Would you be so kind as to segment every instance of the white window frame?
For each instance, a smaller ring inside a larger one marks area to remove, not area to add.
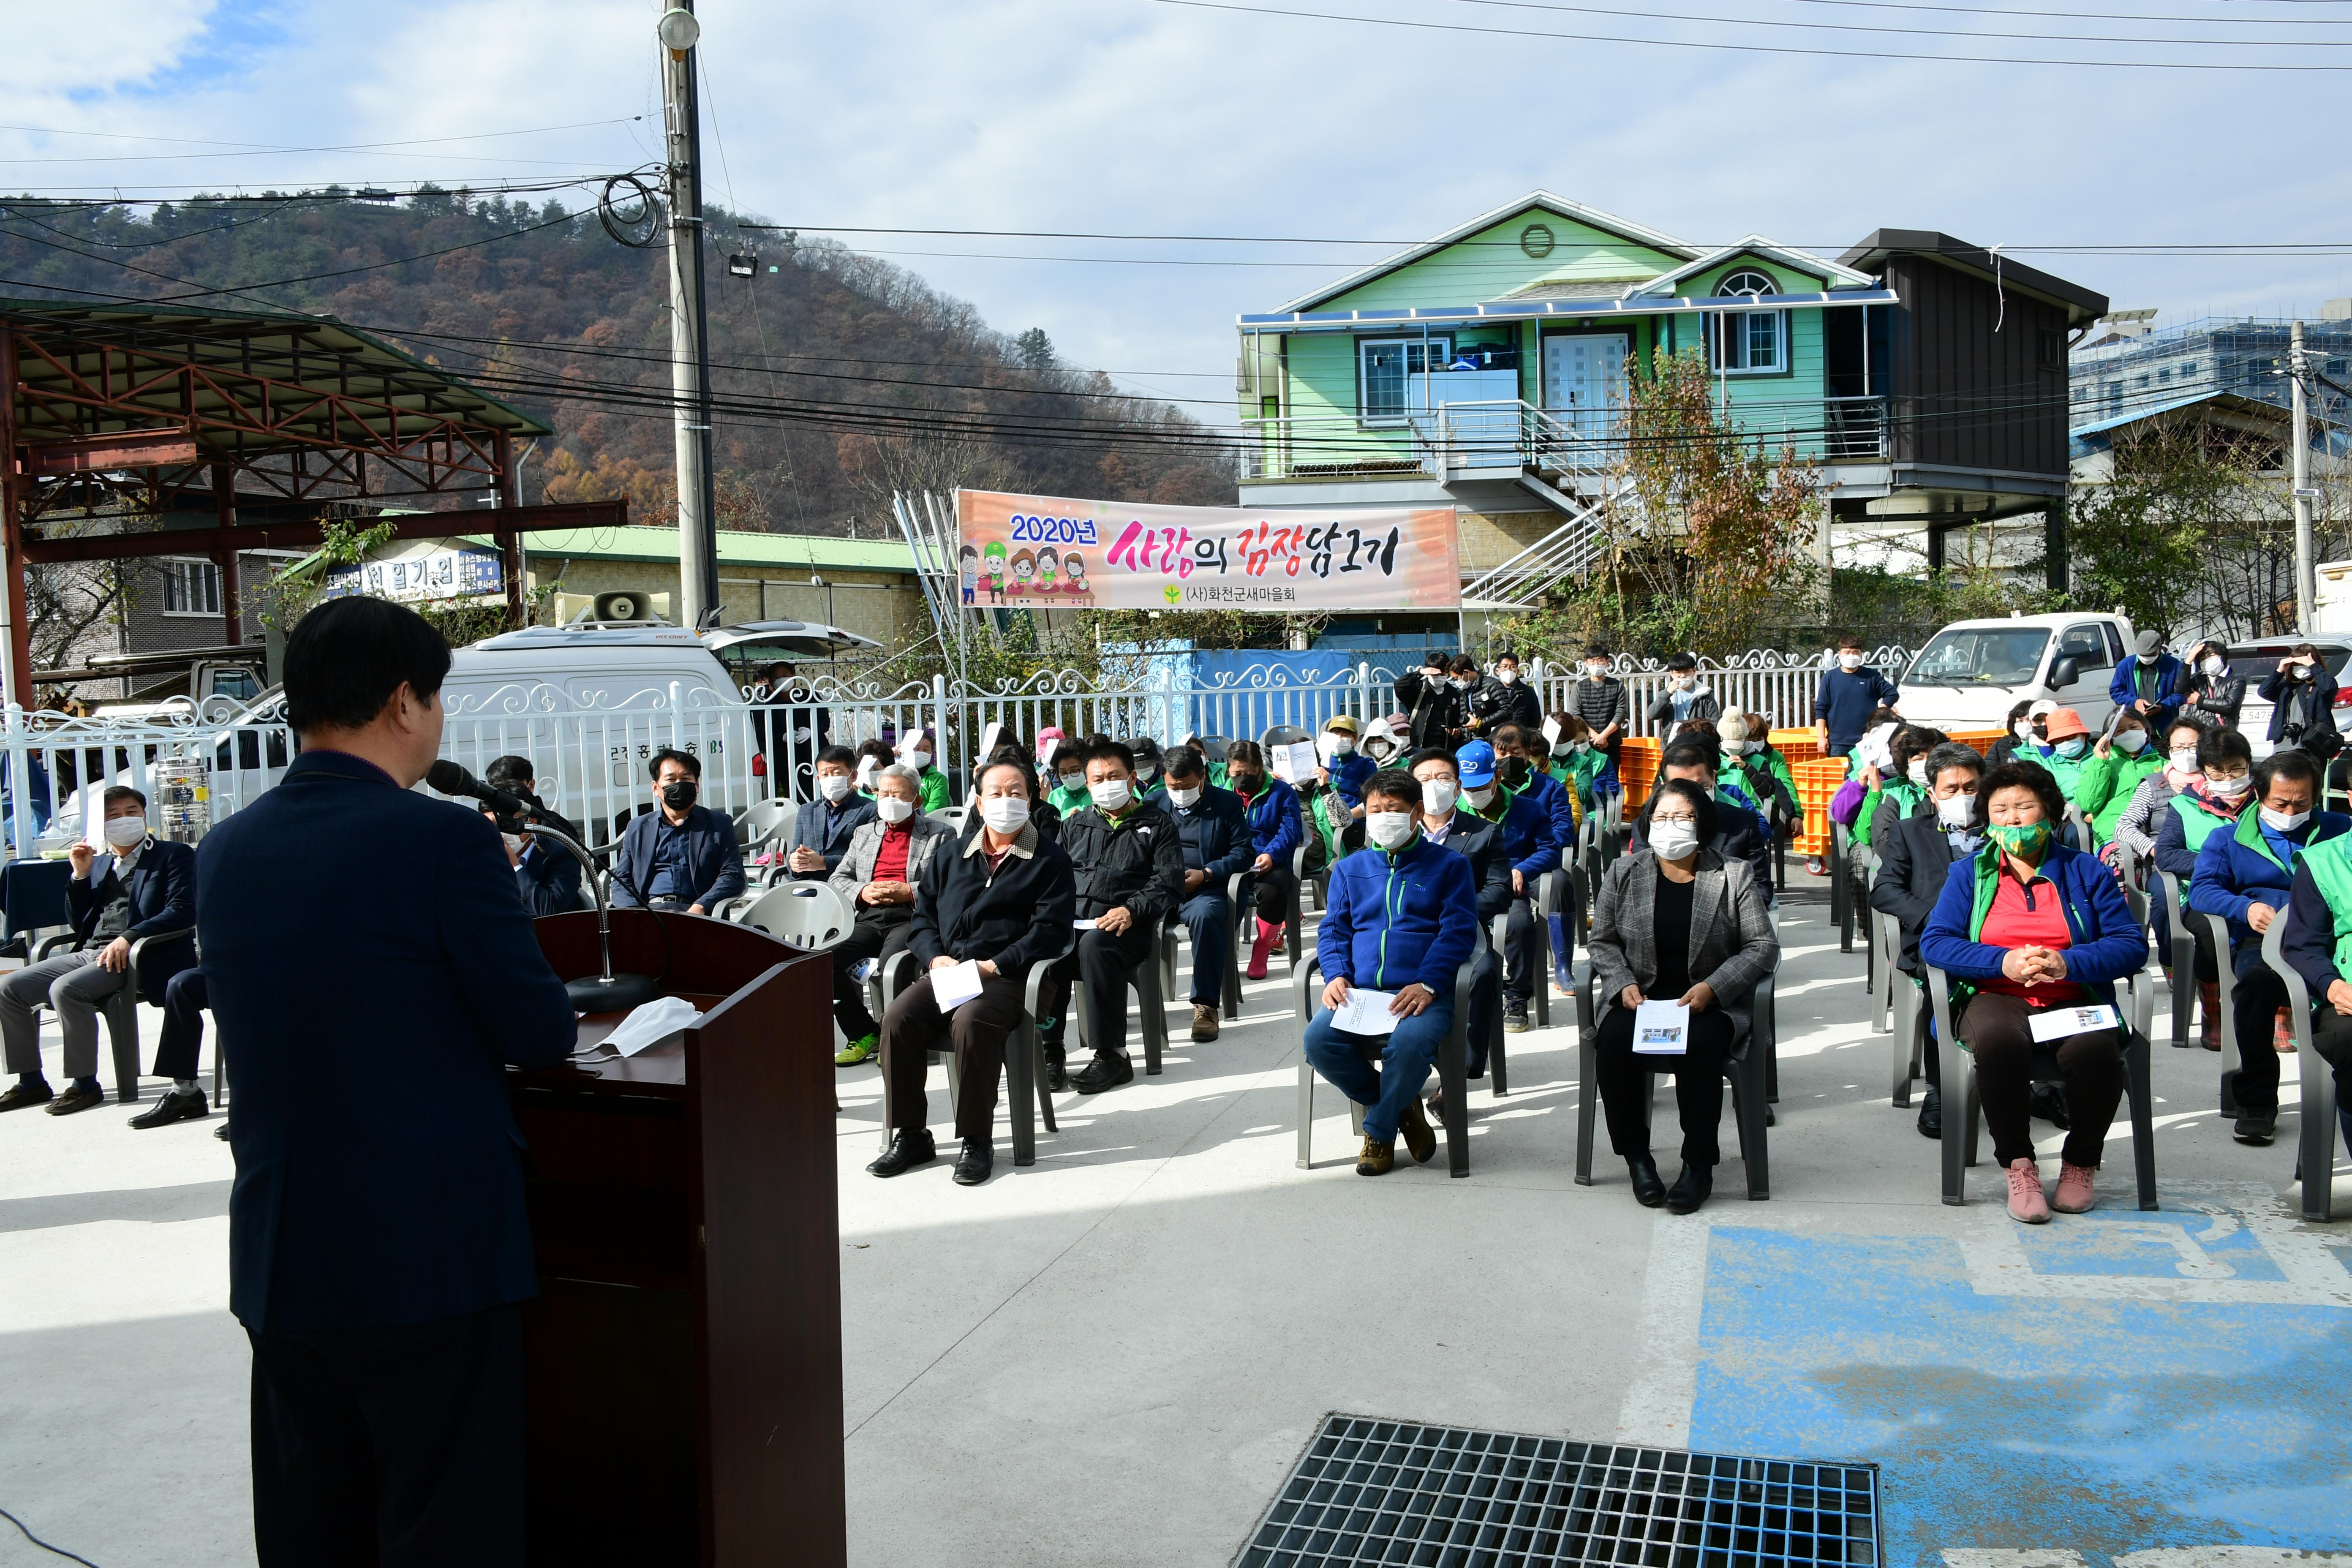
[[[1368,426],[1396,426],[1405,425],[1416,411],[1408,401],[1413,374],[1410,362],[1415,352],[1423,351],[1424,376],[1432,361],[1441,365],[1450,363],[1454,352],[1451,333],[1427,335],[1364,337],[1356,338],[1358,405],[1357,416],[1360,425]],[[1401,346],[1406,350],[1403,375],[1406,397],[1395,414],[1375,413],[1370,408],[1366,396],[1369,384],[1366,363],[1367,350],[1392,345]]]
[[[1712,368],[1718,374],[1731,376],[1786,374],[1790,373],[1788,311],[1784,310],[1731,310],[1710,313],[1707,346]],[[1717,297],[1750,294],[1767,295],[1778,293],[1777,285],[1769,275],[1755,268],[1744,268],[1727,276],[1717,286]],[[1771,340],[1772,363],[1764,366],[1748,363],[1754,348],[1753,326],[1759,321],[1769,322]],[[1737,343],[1740,363],[1729,363],[1725,346]],[[1733,285],[1747,280],[1760,282],[1765,287],[1734,289]]]
[[[165,558],[162,563],[164,575],[162,614],[169,617],[221,618],[221,574],[217,563],[203,558]],[[210,608],[172,607],[175,596],[184,605],[190,597],[189,587],[195,583],[208,584]]]

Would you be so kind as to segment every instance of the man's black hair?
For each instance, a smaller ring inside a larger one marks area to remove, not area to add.
[[[1130,774],[1135,771],[1135,762],[1133,751],[1126,743],[1103,736],[1097,736],[1089,742],[1085,757],[1088,764],[1099,760],[1118,760]]]
[[[1690,652],[1679,650],[1671,654],[1666,660],[1666,667],[1670,671],[1682,672],[1695,671],[1698,664],[1696,658]]]
[[[1449,657],[1444,650],[1433,648],[1426,653],[1422,661],[1423,668],[1449,668]]]
[[[1701,847],[1715,842],[1718,827],[1717,807],[1707,793],[1691,780],[1664,780],[1654,788],[1638,816],[1645,837],[1650,834],[1653,816],[1658,802],[1670,794],[1689,802],[1693,807],[1696,829]]]
[[[2206,733],[2199,747],[2198,764],[2200,771],[2208,770],[2216,763],[2236,762],[2251,765],[2252,761],[2251,746],[2242,732],[2235,730],[2216,730]]]
[[[381,599],[357,595],[333,599],[306,613],[287,640],[282,670],[287,722],[298,734],[327,730],[361,730],[374,721],[404,683],[420,701],[429,701],[439,692],[452,662],[448,647],[439,633],[415,610]]]
[[[1661,769],[1671,766],[1688,767],[1704,767],[1711,775],[1719,770],[1719,746],[1696,737],[1679,737],[1664,750],[1661,759]]]
[[[674,760],[686,770],[689,777],[698,781],[702,771],[700,760],[692,753],[670,748],[664,748],[655,752],[649,763],[649,777],[658,782],[664,764]]]
[[[2254,767],[2252,787],[2257,801],[2267,795],[2273,784],[2280,780],[2308,784],[2316,795],[2321,775],[2320,765],[2309,755],[2297,748],[2278,749]]]
[[[1457,654],[1449,661],[1448,668],[1453,671],[1468,671],[1475,674],[1478,667],[1475,659],[1465,653]]]
[[[1190,745],[1177,747],[1164,754],[1162,768],[1163,775],[1171,782],[1180,778],[1188,779],[1197,776],[1206,776],[1206,762],[1202,752]]]
[[[143,794],[132,787],[119,784],[107,787],[102,797],[102,806],[109,811],[124,800],[136,800],[143,812],[147,805],[147,798]]]
[[[1413,752],[1405,762],[1405,770],[1411,772],[1425,762],[1440,762],[1444,763],[1454,774],[1458,784],[1460,773],[1459,762],[1453,752],[1442,747],[1425,747]]]
[[[494,759],[487,767],[483,775],[486,782],[501,788],[519,784],[529,789],[535,786],[535,766],[529,757],[519,754],[506,754]]]
[[[1609,649],[1598,641],[1588,645],[1583,657],[1588,660],[1595,658],[1608,659],[1612,657]]]
[[[1497,653],[1495,657],[1495,662],[1498,665],[1503,661],[1507,659],[1515,664],[1520,662],[1517,655],[1512,650],[1507,648]]]
[[[1418,812],[1422,798],[1420,784],[1408,771],[1391,768],[1375,773],[1364,784],[1362,794],[1368,803],[1374,797],[1408,802],[1410,810]]]
[[[857,753],[845,745],[832,744],[820,749],[815,759],[816,763],[836,763],[854,770],[857,762]]]

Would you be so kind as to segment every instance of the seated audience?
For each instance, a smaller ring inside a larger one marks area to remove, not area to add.
[[[1028,969],[1060,951],[1073,926],[1073,868],[1060,847],[1038,837],[1028,821],[1032,785],[1028,773],[1011,763],[994,763],[983,773],[975,800],[977,828],[964,838],[938,844],[917,891],[908,942],[925,972],[890,1004],[880,1026],[882,1074],[887,1088],[890,1143],[866,1169],[878,1177],[895,1176],[937,1157],[928,1123],[927,1053],[943,1047],[953,1051],[956,1064],[954,1130],[964,1145],[952,1174],[957,1184],[982,1184],[992,1171],[992,1128],[1007,1039],[1021,1022]],[[981,994],[943,1014],[933,992],[937,973],[964,962],[977,964]]]
[[[1512,902],[1507,925],[1504,986],[1506,1031],[1524,1032],[1531,1026],[1528,1010],[1537,984],[1543,980],[1538,952],[1543,929],[1535,919],[1534,900],[1541,877],[1560,868],[1560,846],[1550,814],[1535,798],[1509,794],[1499,783],[1499,766],[1493,746],[1475,740],[1459,748],[1455,754],[1463,796],[1473,815],[1500,826],[1511,865]]]
[[[1264,751],[1256,742],[1237,740],[1228,751],[1228,784],[1245,809],[1253,854],[1249,867],[1255,925],[1246,974],[1251,980],[1265,978],[1270,955],[1283,941],[1290,907],[1297,887],[1292,858],[1304,838],[1303,812],[1297,795],[1289,784],[1268,772]]]
[[[516,871],[517,888],[526,908],[534,917],[565,912],[588,906],[582,894],[583,869],[579,859],[559,845],[539,842],[532,826],[527,826],[519,833],[509,833],[503,825],[499,829],[509,865]],[[525,818],[526,824],[543,825],[585,846],[576,824],[547,808],[537,795],[534,766],[528,757],[513,754],[495,758],[483,773],[485,783],[523,799],[530,808]],[[203,1000],[197,1000],[194,1026],[201,1038]],[[498,820],[497,813],[485,806],[485,814]]]
[[[1381,1175],[1393,1168],[1394,1143],[1401,1134],[1416,1163],[1429,1160],[1436,1142],[1418,1099],[1439,1048],[1453,1026],[1457,971],[1473,954],[1478,919],[1470,859],[1426,841],[1417,825],[1423,801],[1422,787],[1401,769],[1378,772],[1365,783],[1367,844],[1332,867],[1329,903],[1318,930],[1318,949],[1325,982],[1320,1006],[1304,1033],[1304,1055],[1319,1074],[1364,1109],[1358,1174]],[[1384,1015],[1394,1021],[1386,1036],[1338,1029],[1334,1014],[1356,987],[1390,995]],[[1379,1068],[1366,1059],[1368,1051],[1379,1054]]]
[[[1570,791],[1549,774],[1547,765],[1551,749],[1539,731],[1507,723],[1496,729],[1489,739],[1496,756],[1498,783],[1510,794],[1532,799],[1549,818],[1557,844],[1563,848],[1574,845],[1581,814]]]
[[[2173,796],[2156,833],[2154,858],[2158,870],[2179,879],[2182,901],[2173,919],[2188,914],[2201,849],[2217,830],[2231,833],[2252,798],[2252,751],[2242,733],[2233,729],[2206,731],[2198,747],[2199,776],[2184,779],[2184,787]],[[2186,919],[2194,949],[2195,979],[2199,987],[2202,1047],[2217,1052],[2221,1049],[2218,957],[2207,921]]]
[[[1762,713],[1727,707],[1717,721],[1718,748],[1722,760],[1718,765],[1718,785],[1723,794],[1767,821],[1768,826],[1785,825],[1792,835],[1802,816],[1792,773],[1784,755],[1770,744],[1769,721]]]
[[[1055,781],[1046,799],[1064,816],[1084,808],[1089,802],[1085,775],[1085,749],[1079,744],[1065,741],[1056,743],[1048,761],[1048,777]]]
[[[1130,742],[1136,760],[1136,776],[1138,792],[1149,797],[1163,789],[1164,754],[1160,745],[1154,738],[1145,737]],[[1083,754],[1080,759],[1079,786],[1084,789]],[[1082,800],[1077,803],[1081,809],[1087,802]]]
[[[2099,737],[2081,766],[2071,799],[2091,826],[2095,845],[2107,845],[2143,781],[2160,771],[2166,759],[2150,745],[2154,727],[2137,712],[2126,712],[2116,716],[2111,732]]]
[[[2268,1145],[2274,1136],[2278,1109],[2279,1052],[2294,1050],[2284,984],[2261,957],[2263,935],[2284,908],[2295,860],[2310,847],[2352,830],[2352,816],[2314,810],[2319,786],[2319,764],[2305,752],[2289,747],[2276,752],[2252,769],[2254,810],[2241,812],[2230,831],[2209,833],[2198,855],[2187,900],[2196,913],[2223,916],[2229,922],[2234,976],[2233,1013],[2240,1059],[2234,1086],[2238,1110],[2232,1135],[2243,1144]]]
[[[862,742],[856,750],[856,761],[854,771],[854,782],[857,790],[871,798],[873,778],[882,767],[890,765],[898,760],[897,752],[888,742],[877,739]]]
[[[0,1112],[46,1103],[48,1115],[67,1115],[101,1104],[105,1096],[97,1078],[97,1018],[100,1008],[129,983],[131,945],[145,938],[174,932],[189,933],[168,955],[173,969],[194,963],[195,853],[190,847],[152,837],[148,830],[146,796],[135,789],[115,784],[102,792],[103,848],[79,840],[68,850],[68,914],[75,940],[71,950],[17,969],[0,981],[0,1048],[17,1082],[0,1096]],[[69,1082],[63,1093],[53,1092],[42,1068],[36,1009],[45,1004],[54,1008],[63,1039],[63,1067]],[[190,1064],[170,1089],[181,1115],[203,1114],[203,1096]],[[136,1100],[136,1079],[116,1085],[121,1100]],[[154,966],[143,976],[152,985],[163,980],[163,965]]]
[[[2138,861],[2145,862],[2154,858],[2157,833],[2169,812],[2169,801],[2200,775],[2198,755],[2207,727],[2191,717],[2176,718],[2165,737],[2166,752],[2133,791],[2127,805],[2117,817],[2109,841],[2125,846]],[[2159,942],[2165,940],[2162,931],[2158,931]]]
[[[1595,1074],[1613,1150],[1627,1162],[1636,1201],[1688,1214],[1706,1201],[1720,1156],[1718,1135],[1726,1065],[1748,1023],[1754,987],[1774,973],[1780,952],[1755,875],[1747,861],[1706,847],[1719,833],[1718,806],[1703,784],[1673,777],[1658,785],[1640,815],[1641,847],[1611,866],[1596,896],[1589,947],[1595,994]],[[1661,1179],[1650,1151],[1648,1073],[1673,1072],[1683,1137],[1682,1170],[1670,1190]],[[1636,1054],[1635,1009],[1651,1000],[1676,1003],[1691,1010],[1680,1055]]]
[[[847,1042],[835,1058],[837,1067],[853,1067],[871,1058],[879,1048],[878,1027],[866,1005],[856,968],[866,960],[880,963],[910,944],[917,891],[935,854],[951,851],[957,836],[948,823],[917,811],[920,783],[911,769],[895,763],[877,773],[872,817],[858,826],[829,881],[855,912],[852,929],[831,952],[835,1019]]]
[[[1478,917],[1478,938],[1473,969],[1470,1013],[1465,1028],[1467,1077],[1482,1077],[1502,1000],[1501,960],[1491,941],[1491,921],[1512,909],[1511,866],[1501,825],[1477,816],[1463,804],[1456,758],[1440,748],[1429,748],[1412,757],[1412,774],[1422,791],[1417,825],[1423,838],[1465,856],[1470,860]]]
[[[2065,1036],[2053,1043],[2071,1115],[2054,1199],[2044,1192],[2034,1154],[2030,1097],[2038,1047],[2030,1031],[2033,1017],[2054,1007],[2116,1004],[2114,983],[2137,972],[2146,961],[2147,940],[2105,865],[2065,844],[2057,831],[2065,804],[2054,776],[2035,763],[2017,763],[1988,773],[1979,783],[1975,825],[1989,841],[1972,860],[1956,865],[1923,929],[1919,956],[1954,982],[1955,1031],[1974,1057],[1981,1108],[2009,1184],[2009,1213],[2021,1223],[2045,1223],[2053,1211],[2082,1214],[2095,1205],[2095,1175],[2125,1087],[2122,1028],[2105,1027]]]
[[[744,891],[746,881],[731,820],[698,803],[701,762],[691,753],[664,748],[649,763],[656,808],[631,820],[614,858],[608,900],[614,907],[675,910],[698,915],[709,914],[719,903]]]
[[[2282,938],[2282,955],[2304,978],[2314,1010],[2311,1022],[2313,1047],[2332,1070],[2338,1122],[2347,1148],[2352,1148],[2352,836],[2339,835],[2311,847],[2296,860]],[[2332,1172],[2333,1148],[2321,1169]]]
[[[856,754],[843,746],[827,746],[818,752],[814,769],[816,798],[800,804],[795,821],[793,840],[786,862],[794,880],[819,880],[830,878],[840,864],[857,828],[875,818],[875,801],[853,790]]]
[[[204,1029],[204,1012],[209,1005],[206,979],[201,967],[190,966],[172,975],[165,987],[163,1007],[164,1016],[154,1058],[153,1074],[173,1081],[154,1108],[129,1119],[127,1126],[144,1131],[180,1121],[202,1118],[208,1113],[208,1102],[197,1081]],[[215,1134],[226,1141],[226,1122]]]
[[[1045,1040],[1050,1077],[1063,1088],[1068,989],[1073,976],[1085,981],[1092,1061],[1066,1084],[1090,1095],[1133,1080],[1126,1043],[1128,988],[1141,963],[1154,961],[1160,925],[1186,899],[1183,837],[1165,805],[1138,797],[1133,787],[1133,752],[1123,743],[1105,740],[1090,747],[1087,765],[1090,804],[1062,820],[1058,844],[1069,856],[1075,878],[1076,918],[1092,923],[1079,933],[1074,950],[1053,969],[1041,1003],[1041,1016],[1052,1019]]]
[[[1761,818],[1718,797],[1716,767],[1720,742],[1711,744],[1689,736],[1668,746],[1663,753],[1662,779],[1690,782],[1706,793],[1716,809],[1710,814],[1711,836],[1704,847],[1747,864],[1768,910],[1775,901],[1771,885],[1769,830]],[[1643,815],[1633,823],[1631,844],[1635,851],[1646,847]]]
[[[1363,784],[1378,767],[1371,758],[1357,751],[1360,725],[1352,715],[1340,714],[1328,721],[1317,745],[1329,783],[1354,816],[1364,816]]]
[[[1967,861],[1983,847],[1984,836],[1975,824],[1978,789],[1985,769],[1984,759],[1969,745],[1948,742],[1935,747],[1925,758],[1930,809],[1892,825],[1879,848],[1880,865],[1870,889],[1871,907],[1895,916],[1900,925],[1901,947],[1896,966],[1916,984],[1925,982],[1919,956],[1919,937],[1955,864]],[[1916,1121],[1920,1134],[1934,1139],[1941,1136],[1940,1066],[1930,1023],[1931,1047],[1924,1053],[1927,1088]]]
[[[1227,901],[1231,878],[1246,872],[1256,858],[1247,808],[1234,792],[1208,783],[1206,761],[1190,747],[1181,747],[1166,757],[1166,797],[1160,804],[1174,818],[1182,841],[1184,870],[1182,900],[1170,918],[1184,924],[1192,942],[1192,1039],[1201,1043],[1217,1039],[1225,967],[1231,963],[1236,910]],[[1257,750],[1247,742],[1234,742],[1232,747]],[[1228,750],[1229,776],[1234,760]]]
[[[898,742],[897,759],[914,770],[921,781],[920,809],[927,813],[950,805],[949,782],[944,773],[936,765],[937,749],[934,737],[929,730],[904,733]]]

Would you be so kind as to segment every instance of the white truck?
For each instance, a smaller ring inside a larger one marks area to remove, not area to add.
[[[1906,720],[1945,730],[2005,729],[2015,704],[2048,699],[2076,710],[2095,732],[2115,707],[2109,689],[2116,667],[2132,647],[2136,634],[2130,620],[2115,614],[2065,613],[1954,622],[1937,631],[1900,676],[1899,710]]]

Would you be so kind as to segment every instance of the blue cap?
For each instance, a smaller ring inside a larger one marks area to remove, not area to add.
[[[1454,753],[1461,782],[1465,787],[1483,787],[1494,782],[1496,771],[1496,753],[1491,744],[1482,741],[1475,741],[1464,745]]]

